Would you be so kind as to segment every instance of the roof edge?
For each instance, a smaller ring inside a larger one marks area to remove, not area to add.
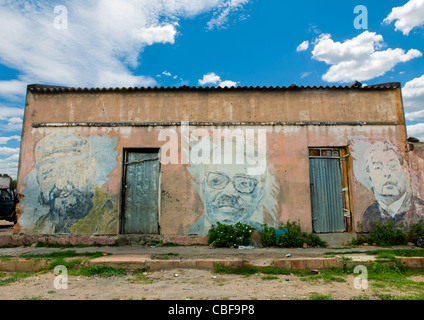
[[[401,82],[393,82],[371,85],[363,85],[359,82],[354,82],[353,84],[345,86],[299,86],[295,84],[288,86],[259,86],[215,87],[201,87],[191,86],[169,87],[149,87],[114,87],[104,88],[97,87],[93,88],[71,87],[40,84],[31,84],[27,86],[27,91],[41,93],[48,93],[89,92],[93,93],[100,92],[119,92],[150,91],[227,91],[229,90],[234,91],[259,90],[263,91],[282,90],[303,90],[307,89],[311,90],[324,89],[335,89],[340,90],[344,89],[355,90],[383,90],[396,89],[401,87]]]

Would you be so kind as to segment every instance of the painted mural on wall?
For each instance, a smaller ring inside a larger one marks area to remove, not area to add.
[[[195,223],[185,230],[184,234],[205,235],[213,224],[220,223],[233,225],[238,222],[251,225],[256,229],[260,229],[261,223],[276,226],[277,220],[277,206],[276,195],[279,189],[275,178],[271,172],[270,165],[266,158],[266,154],[261,156],[258,153],[258,144],[254,145],[248,138],[244,139],[243,132],[241,132],[243,142],[232,140],[229,145],[231,149],[226,149],[225,143],[215,143],[208,137],[204,137],[196,142],[190,142],[190,146],[200,154],[200,159],[193,160],[193,152],[190,158],[190,165],[186,168],[192,175],[194,185],[203,203],[204,213]],[[231,160],[225,161],[224,156],[231,154]],[[255,156],[247,150],[257,150]],[[220,160],[216,161],[216,154],[221,154]],[[211,161],[203,161],[207,158]]]
[[[375,201],[366,208],[363,214],[361,222],[362,226],[362,231],[366,232],[370,231],[372,227],[372,223],[379,222],[384,223],[389,221],[393,221],[397,227],[407,230],[411,225],[420,221],[420,219],[424,219],[424,201],[417,195],[411,184],[411,177],[408,164],[397,147],[388,141],[381,141],[373,143],[365,141],[356,141],[352,146],[352,152],[355,178],[371,191],[375,197]]]
[[[419,145],[415,145],[412,151],[409,152],[409,165],[412,183],[412,187],[416,195],[423,199],[424,199],[424,148],[421,143]]]
[[[107,176],[116,166],[116,138],[110,139],[106,137],[96,136],[86,137],[77,133],[72,133],[49,134],[37,143],[35,149],[35,168],[25,177],[24,181],[27,185],[24,195],[24,212],[19,222],[26,233],[47,234],[115,234],[117,229],[117,197],[106,194],[100,187],[107,181]]]

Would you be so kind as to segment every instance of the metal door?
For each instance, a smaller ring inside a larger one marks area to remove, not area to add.
[[[340,158],[328,158],[319,157],[315,158],[310,158],[310,173],[311,191],[312,213],[313,224],[314,232],[321,233],[344,232],[345,228],[342,191],[342,184]]]
[[[160,171],[158,151],[147,150],[139,152],[127,152],[126,161],[124,165],[125,169],[124,200],[123,209],[124,213],[123,218],[123,232],[126,234],[155,234],[159,233],[159,185]]]

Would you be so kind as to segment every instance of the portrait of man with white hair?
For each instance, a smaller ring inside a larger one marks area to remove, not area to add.
[[[424,201],[413,194],[411,186],[411,179],[407,165],[400,151],[393,145],[389,142],[378,142],[371,145],[368,149],[365,155],[365,170],[368,180],[370,188],[376,199],[364,212],[362,219],[362,223],[363,231],[367,232],[372,229],[372,224],[377,222],[384,223],[390,221],[394,222],[396,227],[406,230],[413,224],[424,218]]]
[[[98,178],[113,165],[112,161],[99,162],[97,159],[103,155],[93,149],[93,138],[100,144],[109,139],[102,137],[88,138],[78,133],[59,133],[47,135],[36,144],[35,151],[35,168],[26,179],[27,184],[31,185],[33,189],[25,190],[24,194],[38,194],[38,199],[34,199],[33,203],[28,203],[32,197],[28,196],[26,204],[33,208],[32,216],[38,216],[37,220],[33,222],[27,220],[34,219],[25,214],[22,221],[23,228],[28,227],[30,233],[49,234],[85,234],[116,233],[117,219],[117,200],[103,191],[97,184],[103,180]],[[113,152],[108,158],[113,159]]]

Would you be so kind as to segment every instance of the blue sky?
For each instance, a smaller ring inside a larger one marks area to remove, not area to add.
[[[357,80],[365,85],[388,82],[401,82],[409,135],[424,139],[424,0],[305,1],[253,0],[92,0],[85,1],[69,0],[56,1],[14,0],[0,0],[0,173],[7,173],[16,179],[23,113],[25,103],[26,85],[34,83],[80,87],[173,86],[287,86],[293,83],[300,85],[347,85]]]

